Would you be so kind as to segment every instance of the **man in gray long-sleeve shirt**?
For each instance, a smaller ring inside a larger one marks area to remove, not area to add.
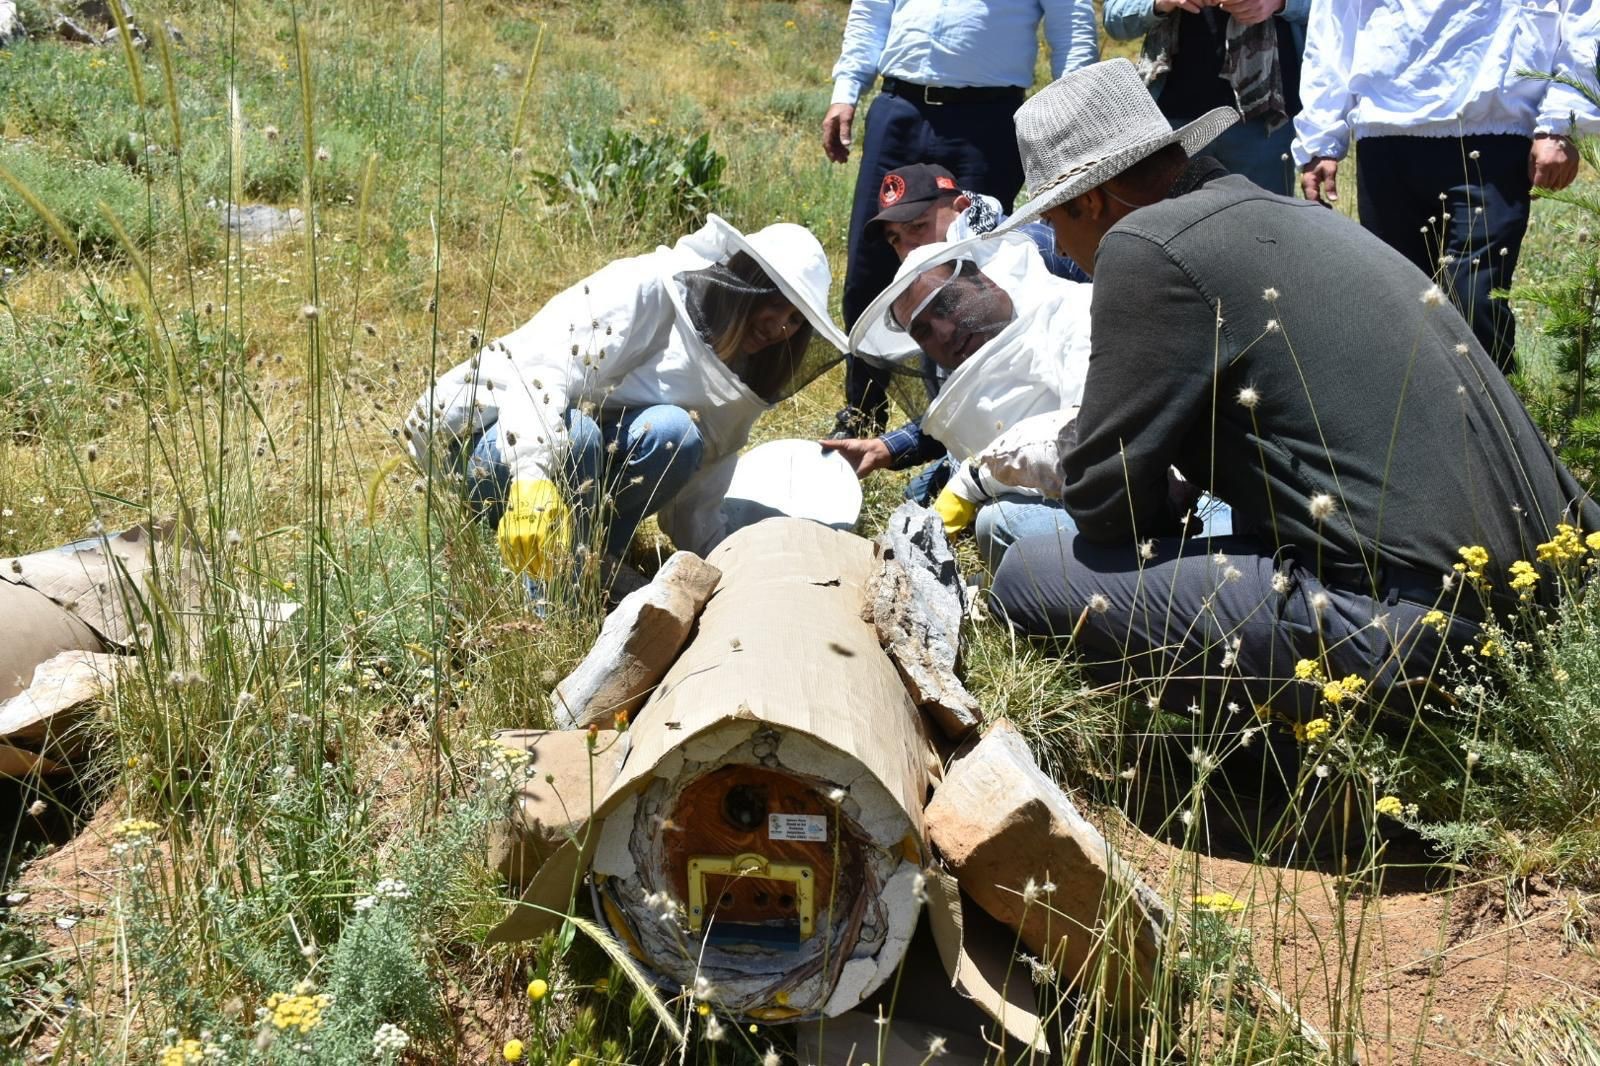
[[[1013,220],[1040,215],[1053,224],[1061,250],[1093,268],[1092,351],[1081,412],[1060,443],[1065,505],[1080,527],[1077,537],[1027,539],[1012,548],[995,578],[992,602],[1014,625],[1032,634],[1075,635],[1099,680],[1132,685],[1174,709],[1234,707],[1300,721],[1337,716],[1343,697],[1321,683],[1353,677],[1367,696],[1396,707],[1402,684],[1435,671],[1446,649],[1486,655],[1485,609],[1503,618],[1517,610],[1521,590],[1538,602],[1557,583],[1546,565],[1533,589],[1511,587],[1509,566],[1538,558],[1563,521],[1581,531],[1600,528],[1600,514],[1544,442],[1521,403],[1443,293],[1419,270],[1357,225],[1310,203],[1273,195],[1194,153],[1228,116],[1207,116],[1177,132],[1133,92],[1143,87],[1130,64],[1112,60],[1065,77],[1037,95],[1016,117],[1033,199]],[[1183,538],[1168,471],[1177,464],[1189,480],[1232,504],[1235,536],[1205,542]]]

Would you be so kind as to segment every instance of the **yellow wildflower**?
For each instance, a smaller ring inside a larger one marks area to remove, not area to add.
[[[1600,553],[1600,532],[1594,532],[1587,535],[1584,540],[1585,545],[1593,552]]]
[[[1307,659],[1300,659],[1295,665],[1295,675],[1297,679],[1312,681],[1319,681],[1323,680],[1320,666],[1315,660]]]
[[[516,1062],[524,1058],[524,1043],[518,1039],[513,1038],[505,1043],[502,1054],[505,1061],[510,1062]]]
[[[697,1013],[702,1017],[708,1016],[711,1012],[710,1004],[702,1002],[697,1007]]]
[[[207,1061],[209,1053],[215,1054],[216,1049],[195,1039],[183,1039],[163,1049],[158,1060],[160,1066],[187,1066]]]
[[[1569,561],[1582,558],[1585,553],[1584,541],[1580,540],[1578,528],[1566,523],[1560,523],[1554,536],[1550,541],[1539,544],[1536,550],[1539,561],[1558,566]]]
[[[1302,743],[1317,743],[1328,735],[1332,729],[1332,724],[1327,718],[1319,717],[1303,723],[1295,723],[1293,727],[1296,741]]]
[[[1332,705],[1338,706],[1348,699],[1353,700],[1358,698],[1367,683],[1357,675],[1349,675],[1344,680],[1330,681],[1324,684],[1322,691],[1323,698]]]
[[[1509,583],[1511,588],[1518,590],[1522,600],[1530,599],[1539,580],[1539,575],[1531,562],[1524,560],[1517,560],[1511,564],[1509,569],[1512,576]]]
[[[1196,905],[1207,910],[1222,912],[1237,912],[1245,909],[1245,903],[1230,894],[1223,892],[1215,892],[1195,896]]]
[[[1483,657],[1495,657],[1504,655],[1504,648],[1500,643],[1492,638],[1487,638],[1483,643],[1478,650],[1478,654]]]
[[[274,993],[269,997],[266,1006],[271,1015],[272,1024],[279,1030],[296,1029],[302,1034],[308,1033],[320,1024],[322,1012],[331,1004],[331,998],[325,994],[312,995],[301,985],[292,993]]]
[[[785,20],[784,28],[790,30],[794,30],[798,27],[794,19]]]
[[[536,1003],[543,999],[547,994],[549,990],[548,983],[543,979],[539,978],[535,978],[528,984],[526,992],[529,1000]]]
[[[1459,548],[1458,553],[1463,561],[1454,564],[1454,569],[1474,581],[1482,581],[1483,573],[1489,562],[1489,554],[1486,549],[1481,546],[1472,545]]]
[[[1403,815],[1403,806],[1400,800],[1392,795],[1385,795],[1376,801],[1375,809],[1378,814],[1398,819]]]
[[[1422,625],[1429,626],[1441,632],[1447,628],[1449,620],[1444,611],[1433,609],[1424,614],[1420,621]]]

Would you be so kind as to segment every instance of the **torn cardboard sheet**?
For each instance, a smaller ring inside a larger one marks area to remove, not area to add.
[[[171,564],[177,556],[172,547],[174,527],[170,525],[151,530],[141,525],[109,536],[92,538],[20,557],[0,558],[0,580],[37,590],[95,632],[105,644],[125,649],[135,646],[139,624],[146,618],[147,582],[154,577],[153,571]],[[0,620],[0,634],[5,634],[10,625]],[[198,588],[198,580],[184,582],[184,586]]]
[[[594,734],[592,748],[589,731],[506,730],[494,735],[495,742],[529,755],[529,772],[517,787],[511,819],[495,831],[490,843],[490,863],[517,890],[523,889],[556,850],[582,833],[590,818],[593,805],[607,794],[619,771],[625,749],[614,730],[599,730]]]
[[[174,525],[150,529],[142,526],[19,557],[0,558],[0,696],[8,713],[0,716],[0,769],[10,773],[60,770],[59,761],[75,753],[76,747],[60,740],[75,733],[76,718],[66,714],[108,694],[111,657],[96,653],[137,650],[148,640],[155,603],[182,631],[181,637],[193,648],[199,648],[214,614],[202,602],[202,574],[197,553],[184,547]],[[294,614],[297,605],[254,601],[235,593],[232,622],[245,636],[263,639]],[[62,723],[46,723],[40,716],[49,708],[64,716]],[[48,750],[35,743],[42,737],[52,738]]]
[[[592,866],[598,912],[663,989],[676,993],[704,978],[719,1006],[738,1018],[777,1021],[848,1011],[892,975],[916,925],[923,860],[921,812],[928,783],[922,719],[861,611],[865,584],[875,565],[871,542],[807,521],[777,517],[732,534],[707,560],[723,574],[692,638],[627,732],[630,751],[592,826],[587,849],[563,848],[577,863],[553,856],[491,940],[523,939],[553,927],[568,906],[573,868]]]
[[[91,628],[74,615],[63,609],[43,593],[24,585],[0,581],[0,632],[5,636],[0,641],[0,699],[9,699],[28,688],[38,665],[64,651],[104,652],[105,644]]]
[[[115,684],[118,668],[128,660],[123,656],[80,650],[67,650],[36,666],[29,687],[0,703],[0,772],[14,777],[33,772],[50,773],[59,769],[82,748],[86,740],[82,727],[87,714],[108,696]]]
[[[191,648],[201,648],[209,625],[216,621],[214,608],[206,601],[203,564],[195,538],[175,522],[152,527],[141,526],[18,557],[0,558],[0,581],[36,590],[97,635],[107,650],[135,651],[149,639],[157,602],[164,618],[177,625]],[[245,637],[267,637],[297,612],[298,604],[255,600],[241,593],[233,593],[229,621]],[[20,631],[16,620],[0,615],[0,647],[10,643]]]
[[[579,665],[557,685],[552,697],[552,717],[559,729],[583,728],[593,724],[610,727],[619,713],[632,717],[677,657],[721,574],[694,553],[680,551],[671,556],[648,584],[627,595],[606,618],[595,644]]]
[[[968,604],[955,556],[938,514],[909,501],[896,509],[876,543],[880,562],[869,586],[867,611],[884,647],[896,664],[913,699],[950,739],[961,739],[981,722],[981,709],[956,675],[960,656],[960,629]]]
[[[1021,735],[1001,718],[975,747],[952,763],[924,813],[929,838],[968,895],[987,912],[1017,934],[1024,949],[1074,985],[1097,984],[1121,1013],[1129,1014],[1153,992],[1157,963],[1172,919],[1165,905],[1114,853],[1102,835],[1079,812],[1065,793],[1037,766]]]

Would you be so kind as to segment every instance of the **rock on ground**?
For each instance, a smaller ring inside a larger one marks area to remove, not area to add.
[[[924,813],[927,836],[974,902],[1017,933],[1027,950],[1073,984],[1101,983],[1109,999],[1126,1015],[1151,993],[1156,965],[1170,920],[1166,906],[1116,857],[1100,832],[1084,819],[1063,791],[1038,767],[1021,735],[1003,718],[970,751],[953,762]]]
[[[216,209],[225,226],[237,234],[241,243],[247,246],[262,245],[299,232],[305,222],[300,208],[280,208],[267,205],[244,205],[240,206],[218,205]]]
[[[17,6],[17,0],[0,0],[0,46],[18,39],[27,38],[27,33],[19,14]]]
[[[867,590],[869,618],[877,628],[879,639],[896,664],[912,698],[949,738],[957,739],[967,734],[981,721],[981,709],[956,675],[960,654],[960,627],[967,608],[965,588],[941,518],[933,511],[908,501],[895,511],[877,541],[880,565]]]
[[[649,584],[625,597],[607,617],[594,646],[577,668],[558,684],[552,696],[552,714],[560,728],[586,727],[591,724],[610,725],[618,713],[632,715],[644,702],[678,656],[721,575],[719,570],[691,552],[678,552],[671,556]]]
[[[494,738],[504,746],[526,752],[530,758],[529,771],[518,783],[510,818],[491,835],[489,861],[518,891],[527,884],[552,853],[584,828],[591,813],[591,802],[598,802],[608,791],[619,770],[625,750],[616,732],[602,729],[594,734],[592,756],[588,730],[545,731],[541,730],[512,730],[499,732]]]

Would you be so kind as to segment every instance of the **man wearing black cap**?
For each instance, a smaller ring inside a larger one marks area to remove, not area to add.
[[[997,199],[961,189],[949,170],[936,164],[918,163],[888,171],[881,184],[877,199],[878,213],[866,222],[864,241],[888,246],[900,262],[914,249],[937,242],[954,242],[991,231],[1007,219]],[[942,460],[946,446],[923,433],[918,419],[878,436],[856,436],[857,426],[845,426],[843,418],[833,439],[822,442],[824,447],[842,453],[861,477],[879,469],[903,470],[920,463]],[[1030,223],[1016,228],[1035,243],[1050,273],[1070,281],[1089,282],[1089,276],[1071,259],[1056,252],[1053,230],[1046,223]],[[937,462],[914,477],[907,486],[906,497],[925,505],[938,495],[952,473],[947,463]]]
[[[882,75],[882,89],[869,109],[849,231],[849,249],[842,310],[847,329],[893,277],[897,261],[887,244],[866,238],[865,225],[877,212],[881,182],[891,169],[914,162],[932,162],[946,167],[959,186],[995,197],[1007,212],[1023,180],[1011,119],[1033,81],[1040,29],[1049,47],[1053,78],[1098,59],[1098,31],[1093,0],[852,0],[836,65],[832,103],[823,122],[823,148],[829,160],[842,163],[848,159],[858,98]],[[874,381],[866,365],[852,360],[846,386],[847,409],[841,413],[840,428],[846,436],[858,436],[882,426],[888,404],[881,379]]]
[[[952,242],[987,233],[1005,221],[1007,216],[997,198],[959,187],[951,172],[938,164],[920,163],[894,169],[885,175],[878,194],[878,213],[867,222],[863,239],[874,243],[881,237],[901,263],[914,248],[937,242]],[[1047,224],[1035,222],[1018,227],[1018,232],[1028,236],[1038,248],[1050,273],[1070,281],[1087,282],[1090,277],[1072,260],[1056,251],[1053,231]]]

